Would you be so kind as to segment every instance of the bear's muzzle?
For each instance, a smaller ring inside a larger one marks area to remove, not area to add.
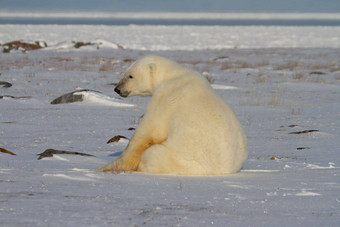
[[[114,90],[114,91],[122,97],[128,97],[129,93],[130,92],[122,91],[121,90],[119,87],[120,86],[116,86]]]

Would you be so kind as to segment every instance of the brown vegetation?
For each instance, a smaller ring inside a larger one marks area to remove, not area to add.
[[[19,50],[23,52],[25,52],[31,50],[36,50],[42,48],[47,47],[47,43],[45,42],[36,41],[32,43],[25,42],[21,41],[14,41],[3,44],[0,44],[0,46],[4,46],[3,51],[4,53],[8,53],[12,50]]]
[[[6,149],[0,147],[0,152],[5,153],[12,155],[16,155],[16,154]]]

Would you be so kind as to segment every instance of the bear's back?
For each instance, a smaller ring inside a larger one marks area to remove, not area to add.
[[[170,92],[165,103],[171,103],[174,99],[179,101],[174,106],[173,114],[169,118],[168,138],[166,144],[172,148],[176,154],[176,157],[186,165],[193,163],[200,165],[203,170],[216,174],[229,173],[238,171],[247,154],[245,146],[245,137],[238,121],[234,114],[227,104],[221,99],[217,95],[203,77],[195,75],[188,75],[176,79],[173,84],[164,85]]]

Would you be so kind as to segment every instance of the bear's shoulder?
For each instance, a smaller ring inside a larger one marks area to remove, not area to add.
[[[212,89],[208,81],[202,76],[198,73],[191,73],[164,82],[159,86],[158,86],[153,95],[155,97],[161,98],[161,99],[174,96],[179,97],[185,99],[185,97],[197,96],[198,94],[202,94],[206,92],[207,91]]]

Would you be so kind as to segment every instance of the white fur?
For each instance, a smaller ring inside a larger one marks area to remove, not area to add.
[[[226,174],[238,172],[247,156],[247,141],[239,122],[233,112],[225,102],[217,96],[206,79],[198,73],[169,60],[158,56],[147,56],[134,63],[126,72],[124,77],[116,87],[116,91],[125,97],[135,95],[152,95],[143,118],[128,146],[121,156],[115,161],[97,170],[102,171],[138,171],[150,173],[157,173],[187,175],[213,175]]]

